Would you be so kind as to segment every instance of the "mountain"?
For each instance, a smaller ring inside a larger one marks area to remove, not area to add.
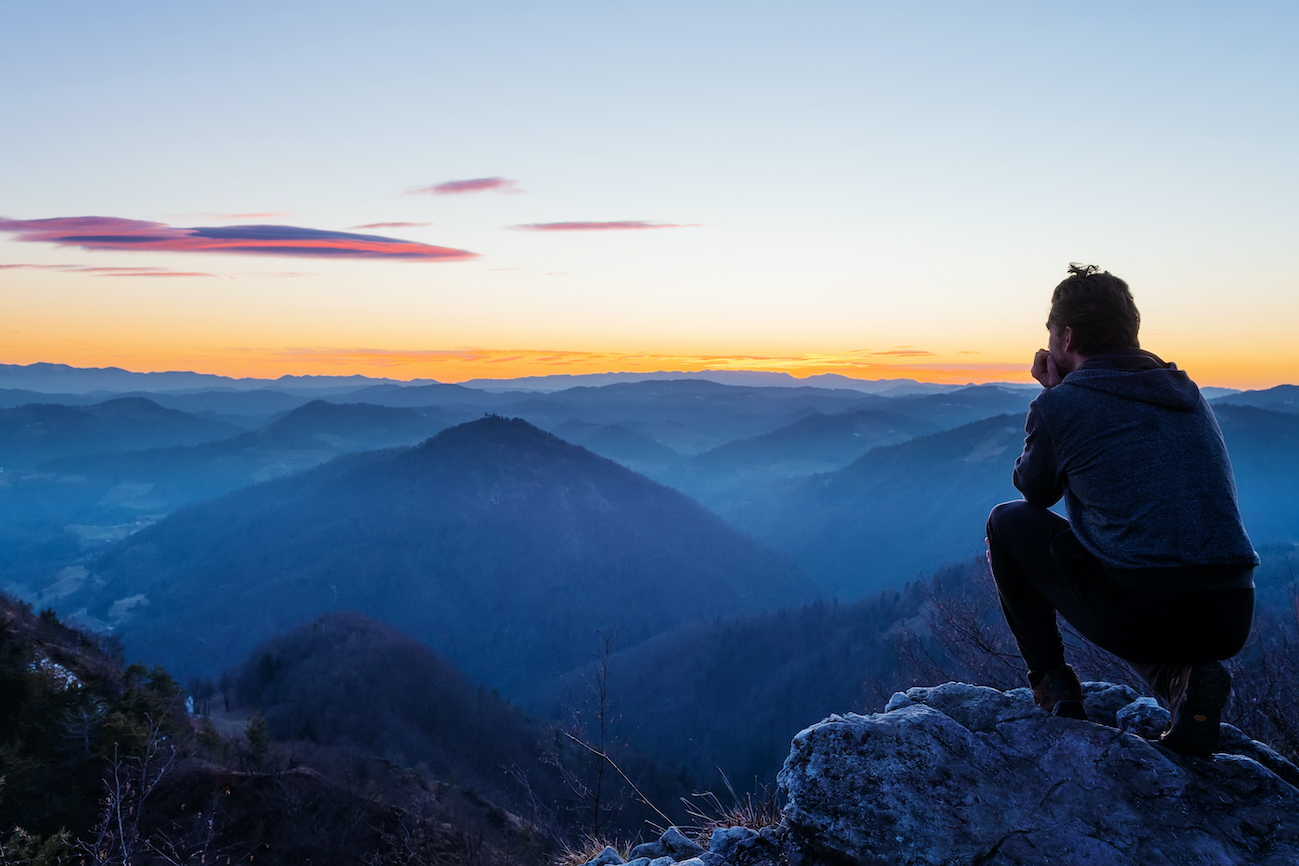
[[[649,437],[682,454],[698,454],[736,438],[750,437],[775,430],[814,412],[834,413],[887,404],[889,399],[852,391],[797,387],[746,387],[720,384],[704,380],[686,379],[613,384],[600,387],[577,387],[548,394],[531,395],[505,403],[499,411],[523,418],[550,431],[571,420],[601,425],[615,424]]]
[[[690,624],[615,653],[609,661],[607,683],[621,725],[612,734],[627,734],[634,746],[654,756],[660,763],[682,766],[704,779],[713,779],[718,766],[737,784],[773,777],[788,750],[789,740],[813,718],[823,717],[829,709],[860,711],[865,706],[877,705],[903,683],[898,672],[901,663],[888,639],[901,625],[916,616],[926,598],[925,584],[916,582],[900,593],[891,592],[857,602],[820,601],[801,607]],[[592,670],[585,668],[569,673],[561,683],[539,682],[527,704],[540,707],[561,702],[568,688],[591,678]],[[712,783],[713,790],[721,791],[721,779]],[[884,682],[882,698],[874,683]]]
[[[741,498],[716,502],[723,516],[790,556],[829,591],[850,599],[930,572],[940,564],[976,554],[983,549],[984,526],[989,509],[998,502],[1021,498],[1010,480],[1014,462],[1023,449],[1023,416],[1017,414],[999,416],[897,445],[877,446],[851,465],[835,472],[756,489]],[[1255,545],[1299,541],[1299,503],[1293,495],[1293,480],[1299,472],[1299,416],[1244,406],[1216,404],[1215,409],[1234,468],[1242,517]]]
[[[553,431],[564,440],[579,445],[643,474],[661,481],[684,463],[684,456],[650,437],[616,424],[601,425],[577,420],[570,420]]]
[[[259,430],[200,445],[95,454],[44,461],[37,470],[0,472],[0,586],[41,604],[54,604],[71,586],[57,577],[64,568],[80,566],[87,553],[136,531],[184,505],[265,480],[316,466],[347,452],[414,444],[466,417],[433,410],[425,412],[361,404],[339,405],[314,400]]]
[[[892,444],[939,431],[936,423],[885,410],[865,409],[830,416],[819,412],[807,416],[787,426],[760,436],[729,442],[696,457],[691,466],[697,472],[709,476],[757,474],[773,477],[807,475],[834,470],[854,461],[875,445]]]
[[[521,421],[492,416],[446,430],[415,448],[343,456],[328,464],[184,509],[128,538],[92,563],[85,591],[68,599],[102,621],[122,619],[121,634],[132,652],[150,654],[178,669],[201,672],[241,657],[258,641],[329,611],[350,608],[392,624],[450,659],[474,680],[509,691],[587,660],[599,629],[618,627],[630,642],[721,612],[760,611],[811,597],[813,588],[791,563],[740,533],[688,498]]]
[[[215,442],[195,446],[101,454],[49,462],[42,468],[83,478],[93,485],[150,485],[153,497],[162,497],[164,510],[324,463],[341,454],[416,443],[465,418],[433,409],[427,414],[413,410],[365,404],[337,404],[318,400],[302,405],[260,429]]]
[[[55,393],[48,393],[26,389],[0,388],[0,409],[8,409],[34,403],[57,404],[68,406],[83,406],[101,402],[117,395],[107,392],[95,392],[87,394]]]
[[[1299,542],[1299,500],[1294,491],[1295,479],[1299,477],[1299,414],[1228,403],[1217,403],[1212,406],[1227,445],[1236,481],[1242,518],[1254,545]]]
[[[1215,411],[1221,406],[1248,406],[1286,413],[1299,414],[1299,386],[1284,384],[1269,389],[1245,391],[1228,395],[1212,400]]]
[[[661,371],[645,373],[619,372],[584,374],[557,374],[519,377],[514,379],[474,379],[460,383],[466,386],[487,391],[523,391],[554,392],[577,386],[600,386],[612,384],[676,380],[706,380],[714,383],[750,387],[819,387],[842,388],[894,396],[906,393],[933,393],[955,390],[961,386],[918,382],[912,379],[859,379],[837,374],[820,374],[799,378],[783,372],[732,370],[704,370],[700,371]]]
[[[505,405],[521,396],[517,394],[504,396],[454,384],[433,383],[421,385],[407,385],[385,384],[361,388],[333,398],[334,402],[362,402],[397,407],[417,407],[435,405],[494,407]]]
[[[345,453],[414,444],[465,418],[437,412],[426,414],[412,410],[361,404],[338,405],[322,401],[311,401],[258,430],[198,445],[102,453],[47,461],[40,466],[42,472],[15,477],[12,483],[29,502],[49,500],[53,520],[60,513],[83,521],[109,523],[138,519],[142,514],[162,515],[183,505],[286,474],[314,467]]]
[[[30,404],[0,411],[0,467],[11,469],[31,466],[53,458],[115,450],[133,450],[198,443],[228,437],[241,431],[236,426],[165,408],[148,399],[133,397],[115,399],[89,406],[73,407],[54,404]]]
[[[1041,390],[1018,386],[979,385],[939,394],[907,395],[894,398],[884,407],[890,411],[932,422],[945,430],[983,419],[1006,413],[1026,416],[1029,405]]]
[[[1020,497],[1010,481],[1011,468],[1023,445],[1023,415],[1001,415],[899,444],[876,447],[848,466],[835,472],[773,486],[724,512],[729,519],[793,558],[806,572],[829,592],[844,598],[855,598],[912,580],[946,562],[963,559],[982,550],[986,516],[995,503]]]
[[[238,378],[184,371],[153,372],[141,373],[115,367],[99,368],[78,368],[63,364],[36,363],[28,365],[0,364],[0,388],[26,389],[39,392],[56,393],[62,392],[81,393],[100,391],[123,392],[139,391],[156,392],[215,389],[236,390],[257,390],[271,386],[302,393],[340,392],[366,386],[389,383],[406,384],[399,380],[371,378],[359,375],[337,376],[303,376],[285,375],[276,379]],[[434,380],[421,379],[412,382],[423,384]]]
[[[425,646],[387,625],[351,611],[338,611],[263,642],[254,649],[236,673],[239,703],[256,708],[269,723],[271,735],[280,740],[307,740],[325,745],[343,745],[407,766],[423,765],[437,778],[453,778],[499,802],[519,793],[501,768],[518,767],[535,780],[548,774],[540,759],[546,731],[526,720],[520,711],[495,694],[471,683],[455,668]]]
[[[290,411],[310,401],[312,397],[293,394],[278,390],[261,388],[248,390],[221,389],[182,393],[156,393],[136,392],[123,396],[145,396],[162,406],[211,417],[234,416],[248,428],[261,425],[275,415]]]

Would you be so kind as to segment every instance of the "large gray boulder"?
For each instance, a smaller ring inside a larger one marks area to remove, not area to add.
[[[1141,738],[1167,720],[1167,712],[1125,688],[1102,683],[1085,683],[1085,702],[1094,722],[1051,718],[1034,706],[1028,689],[1008,691],[953,683],[896,694],[881,714],[832,716],[798,734],[778,781],[786,796],[787,853],[793,864],[1097,864],[1260,864],[1294,866],[1299,860],[1299,771],[1267,747],[1224,725],[1224,752],[1208,758],[1183,757]]]

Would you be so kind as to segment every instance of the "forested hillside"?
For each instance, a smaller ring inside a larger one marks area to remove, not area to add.
[[[685,496],[518,420],[490,417],[445,431],[417,448],[346,456],[322,467],[187,508],[131,537],[88,565],[94,577],[69,604],[85,605],[89,615],[105,622],[120,620],[122,637],[134,650],[191,673],[233,663],[259,641],[331,610],[352,608],[396,626],[442,653],[474,679],[513,694],[538,677],[571,667],[587,658],[595,630],[616,623],[632,642],[718,612],[761,611],[815,597],[815,589],[791,562],[735,530]]]

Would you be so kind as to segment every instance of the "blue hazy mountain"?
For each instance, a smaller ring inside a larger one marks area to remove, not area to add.
[[[1256,545],[1299,542],[1299,495],[1295,494],[1296,481],[1299,477],[1299,414],[1286,411],[1272,411],[1248,405],[1217,403],[1213,408],[1227,444],[1237,485],[1242,516],[1248,533]]]
[[[1245,391],[1217,398],[1212,401],[1215,409],[1219,406],[1248,406],[1299,415],[1299,386],[1284,384],[1269,389]]]
[[[154,520],[182,506],[280,476],[317,466],[345,453],[416,443],[465,418],[364,404],[340,405],[314,400],[258,430],[199,445],[101,453],[45,461],[38,472],[14,474],[7,488],[0,488],[0,514],[18,520],[38,518],[55,522],[97,525],[117,525],[142,520]]]
[[[774,484],[721,505],[723,516],[789,555],[829,592],[852,599],[932,573],[940,564],[978,554],[983,548],[984,525],[991,506],[1020,496],[1011,481],[1014,459],[1022,452],[1024,417],[1017,414],[999,416],[899,444],[874,448],[851,465],[831,473]],[[1244,406],[1219,405],[1215,408],[1232,461],[1244,523],[1256,545],[1299,541],[1299,498],[1293,495],[1293,480],[1299,472],[1299,416]]]
[[[997,502],[1019,497],[1010,480],[1011,464],[1022,448],[1024,416],[1001,415],[899,444],[876,447],[845,468],[826,474],[777,484],[724,512],[727,518],[791,556],[827,593],[853,599],[930,574],[941,563],[963,559],[982,548],[986,516]]]
[[[123,449],[140,449],[193,444],[229,437],[239,432],[237,426],[166,408],[148,399],[134,397],[114,399],[88,406],[72,406],[38,403],[0,410],[0,467],[8,470],[31,466],[53,458]]]
[[[730,527],[685,496],[523,422],[493,416],[446,430],[417,447],[343,456],[321,467],[188,507],[133,535],[90,564],[93,580],[67,604],[86,604],[88,616],[106,621],[133,612],[120,631],[131,652],[156,658],[181,671],[210,670],[240,657],[258,641],[331,610],[351,608],[389,623],[441,652],[473,679],[508,690],[586,660],[596,629],[619,627],[631,642],[721,612],[758,611],[811,598],[814,588],[792,563]]]
[[[657,480],[662,481],[680,468],[686,460],[684,456],[647,435],[639,433],[619,424],[599,424],[573,419],[559,426],[553,432],[564,440],[584,447],[593,452]]]
[[[769,477],[810,475],[833,470],[853,462],[871,448],[883,444],[892,444],[939,431],[939,424],[897,412],[879,409],[863,409],[855,411],[830,415],[817,412],[777,430],[755,437],[731,441],[696,457],[691,464],[693,470],[700,475],[723,476],[761,474]]]

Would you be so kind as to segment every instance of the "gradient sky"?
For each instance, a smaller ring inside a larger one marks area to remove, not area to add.
[[[0,363],[46,362],[245,375],[340,373],[441,380],[623,370],[747,368],[952,381],[1025,381],[1032,352],[1044,343],[1048,294],[1071,260],[1097,264],[1129,280],[1143,315],[1142,343],[1208,385],[1263,387],[1299,380],[1299,281],[1293,259],[1299,236],[1299,7],[1286,3],[604,3],[75,3],[7,2],[0,38],[9,78],[0,103]]]

